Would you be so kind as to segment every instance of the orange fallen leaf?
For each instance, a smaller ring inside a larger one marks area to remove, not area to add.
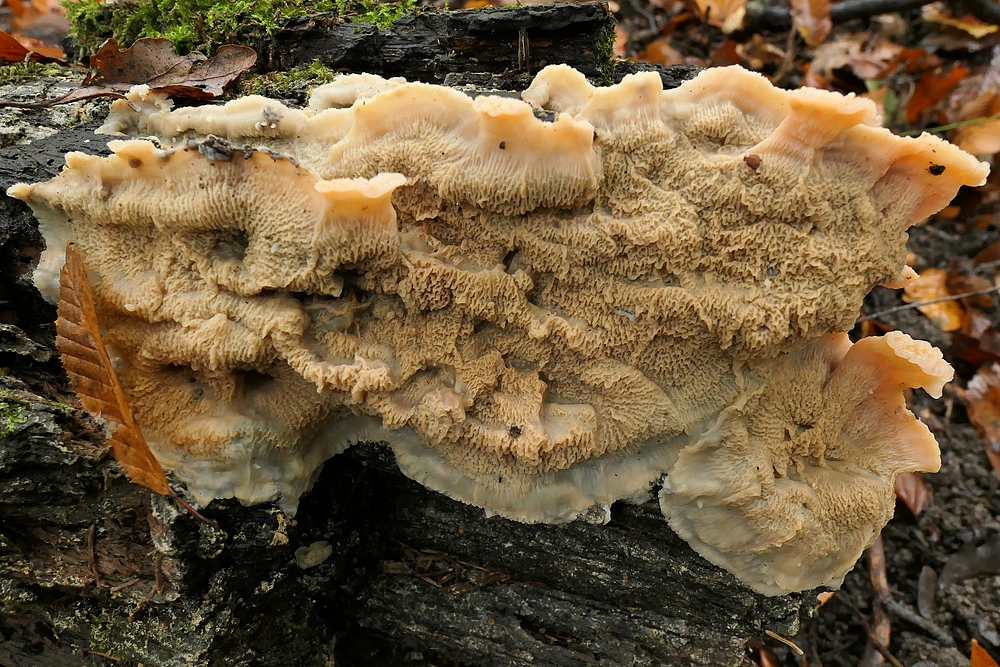
[[[995,362],[988,365],[982,366],[969,382],[965,394],[966,405],[970,420],[991,445],[1000,447],[1000,363]]]
[[[90,72],[79,88],[59,98],[32,103],[18,103],[4,102],[6,106],[43,107],[105,96],[122,97],[133,85],[146,84],[153,90],[175,97],[203,100],[209,100],[222,94],[226,85],[256,63],[256,53],[248,47],[232,45],[222,45],[213,57],[207,58],[198,52],[180,56],[175,54],[170,40],[159,38],[142,38],[125,50],[120,50],[115,39],[109,39],[90,60]]]
[[[910,123],[917,123],[922,113],[936,104],[952,92],[955,88],[969,73],[969,68],[961,63],[955,63],[946,73],[940,74],[934,71],[926,71],[920,76],[906,110],[907,118]]]
[[[831,0],[791,0],[791,13],[795,29],[808,45],[816,46],[824,42],[832,29],[831,8]]]
[[[773,652],[766,647],[762,646],[759,650],[759,659],[760,667],[780,667],[781,663],[777,658]]]
[[[28,28],[38,28],[40,24],[44,24],[50,29],[65,36],[68,26],[65,16],[65,10],[59,2],[51,0],[4,0],[10,12],[11,23],[15,31],[22,31]]]
[[[725,66],[729,65],[740,64],[742,60],[738,50],[738,45],[733,39],[727,39],[709,55],[709,61],[712,66]]]
[[[895,481],[895,494],[908,508],[914,517],[919,517],[930,498],[930,492],[921,475],[915,472],[905,472],[898,475]]]
[[[991,243],[977,253],[973,258],[973,264],[977,267],[987,263],[1000,262],[1000,240]]]
[[[685,63],[685,56],[670,44],[668,39],[664,38],[660,38],[651,42],[641,51],[636,55],[636,59],[640,61],[666,66],[681,64]]]
[[[943,331],[947,332],[959,330],[962,326],[965,313],[963,307],[956,301],[941,301],[934,303],[925,303],[952,296],[947,286],[948,272],[942,269],[932,268],[923,271],[918,278],[909,283],[904,289],[902,297],[905,302],[923,304],[918,306],[918,310],[934,322],[936,326]]]
[[[64,55],[62,51],[53,47],[47,47],[34,40],[27,38],[18,39],[8,33],[0,31],[0,62],[22,62],[27,59],[36,62],[55,62],[62,61]]]
[[[109,439],[112,455],[122,466],[131,481],[145,486],[162,495],[173,495],[160,465],[151,452],[139,428],[134,421],[128,402],[115,374],[103,341],[85,266],[80,252],[69,242],[66,251],[66,262],[60,274],[60,297],[58,309],[56,346],[61,356],[64,368],[83,407],[92,414],[115,423],[115,428]]]
[[[1000,667],[997,662],[993,659],[987,651],[978,644],[977,640],[973,639],[971,642],[971,650],[970,667]]]

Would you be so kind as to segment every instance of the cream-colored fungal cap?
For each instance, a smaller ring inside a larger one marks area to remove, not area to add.
[[[154,135],[167,151],[145,141],[113,141],[108,159],[69,154],[64,172],[48,183],[10,188],[34,209],[48,244],[34,279],[52,299],[66,240],[78,243],[89,268],[108,344],[139,423],[160,457],[202,501],[227,496],[293,508],[323,460],[361,439],[389,442],[404,473],[450,496],[521,521],[607,520],[612,501],[645,498],[652,483],[666,475],[660,502],[673,527],[704,555],[768,594],[837,582],[892,512],[892,483],[897,472],[938,467],[934,437],[904,408],[903,389],[920,385],[937,394],[951,371],[932,348],[898,333],[850,345],[844,335],[873,285],[902,283],[913,275],[904,265],[906,226],[946,204],[960,186],[982,183],[987,166],[936,138],[901,139],[880,128],[870,102],[819,91],[781,91],[739,67],[706,71],[675,90],[663,91],[657,75],[636,75],[611,88],[596,88],[568,67],[544,69],[523,97],[533,103],[497,96],[470,97],[448,88],[367,77],[340,80],[305,111],[253,96],[216,107],[172,110],[165,99],[138,88],[111,112],[106,131]]]
[[[743,395],[740,400],[691,430],[691,445],[683,447],[660,492],[661,507],[675,531],[708,560],[737,573],[755,589],[770,594],[826,586],[836,587],[893,514],[895,477],[899,472],[937,471],[941,465],[937,443],[927,427],[907,410],[902,391],[918,386],[936,394],[954,375],[938,350],[899,331],[877,338],[865,338],[852,346],[845,334],[830,334],[773,363],[769,380]]]

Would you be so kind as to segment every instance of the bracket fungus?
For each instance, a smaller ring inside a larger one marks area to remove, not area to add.
[[[609,88],[594,87],[568,66],[544,68],[520,100],[369,76],[347,76],[314,92],[310,107],[296,110],[260,96],[175,111],[167,99],[139,86],[113,108],[104,131],[156,139],[112,140],[110,158],[70,153],[63,173],[51,181],[8,190],[33,208],[48,244],[34,277],[39,289],[52,299],[66,241],[74,240],[88,263],[105,338],[137,419],[157,456],[203,502],[218,497],[277,502],[292,511],[323,461],[359,440],[387,442],[405,474],[442,493],[521,522],[563,522],[582,516],[606,518],[612,501],[646,498],[652,484],[662,479],[661,507],[671,526],[701,554],[767,595],[838,583],[893,512],[893,481],[900,471],[937,470],[940,456],[932,433],[905,408],[903,389],[920,386],[936,397],[953,372],[933,347],[897,332],[851,344],[846,335],[872,286],[897,285],[914,274],[905,261],[906,227],[945,206],[961,186],[982,184],[988,167],[938,137],[900,138],[881,128],[871,101],[818,90],[779,91],[758,75],[733,67],[708,70],[667,92],[655,73],[636,74]]]

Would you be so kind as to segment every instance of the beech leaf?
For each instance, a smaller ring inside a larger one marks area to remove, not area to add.
[[[125,395],[118,380],[103,342],[89,282],[81,253],[70,242],[66,250],[66,262],[60,274],[60,295],[58,310],[56,345],[72,385],[84,408],[93,415],[115,423],[115,428],[109,439],[112,455],[122,466],[131,481],[145,486],[162,495],[173,495],[161,466],[152,453],[133,417]]]

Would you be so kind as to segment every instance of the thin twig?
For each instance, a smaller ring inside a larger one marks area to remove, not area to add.
[[[793,650],[798,656],[804,657],[804,653],[803,650],[790,640],[770,630],[765,630],[765,633],[770,637],[783,643]]]
[[[899,133],[902,136],[915,136],[925,132],[930,133],[940,133],[967,126],[984,124],[992,122],[1000,119],[1000,114],[993,114],[993,115],[964,120],[944,125],[927,128],[911,130]]]
[[[931,4],[932,0],[844,0],[833,5],[831,11],[831,19],[834,24],[857,18],[863,18],[881,14],[907,11]],[[752,0],[746,4],[746,18],[743,29],[752,30],[763,28],[776,31],[787,29],[792,26],[791,10],[786,6],[774,5],[766,5],[760,0]],[[983,3],[990,0],[978,0]]]
[[[931,620],[923,617],[907,605],[891,598],[886,598],[883,603],[887,611],[896,616],[920,628],[941,644],[947,646],[955,646],[955,642],[953,636],[946,630]]]
[[[786,42],[785,53],[781,64],[771,81],[773,85],[778,86],[782,83],[787,75],[794,69],[796,53],[796,30],[789,30]]]
[[[91,524],[87,534],[87,553],[88,565],[94,579],[95,586],[100,587],[100,581],[99,574],[96,563],[96,551],[95,547],[96,539],[96,524]]]
[[[883,664],[888,658],[886,656],[892,633],[891,620],[886,612],[882,603],[891,594],[888,586],[885,549],[880,535],[873,543],[866,552],[869,568],[869,575],[874,594],[874,603],[870,622],[867,628],[868,641],[860,663],[861,667],[875,667]]]
[[[168,487],[170,492],[170,496],[176,501],[192,516],[199,521],[216,529],[221,530],[220,525],[215,521],[204,516],[182,498],[172,487]]]
[[[996,285],[991,287],[980,290],[928,300],[911,303],[880,311],[867,315],[858,319],[857,323],[863,322],[878,318],[882,316],[927,305],[949,301],[958,300],[975,296],[993,293],[1000,291],[1000,285]]]
[[[898,661],[886,647],[882,646],[875,642],[869,644],[877,651],[894,667],[904,667],[904,665]]]

